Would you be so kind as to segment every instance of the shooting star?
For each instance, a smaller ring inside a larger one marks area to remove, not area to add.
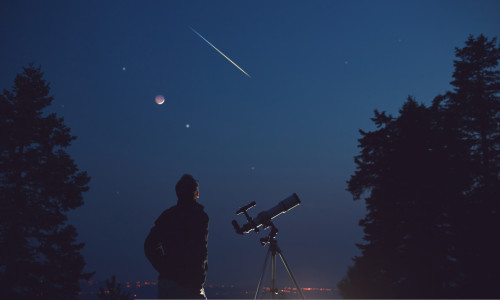
[[[252,77],[247,73],[240,67],[229,58],[212,44],[199,33],[191,27],[189,27],[190,29],[206,42],[212,47],[229,61],[241,71],[247,76],[250,78]]]

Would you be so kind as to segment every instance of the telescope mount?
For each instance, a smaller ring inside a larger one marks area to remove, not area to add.
[[[268,252],[267,252],[262,270],[256,291],[254,299],[257,299],[265,273],[267,262],[270,255],[271,257],[271,286],[270,291],[272,299],[275,299],[275,297],[278,293],[278,289],[276,287],[276,255],[277,253],[280,257],[301,298],[305,299],[299,286],[292,273],[290,268],[285,259],[276,239],[276,237],[278,230],[270,220],[264,226],[264,228],[271,227],[271,230],[268,236],[260,239],[260,242],[262,246],[269,244]]]

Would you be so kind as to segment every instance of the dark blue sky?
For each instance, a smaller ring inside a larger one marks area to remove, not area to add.
[[[278,241],[301,286],[334,287],[344,274],[357,250],[354,243],[363,241],[358,221],[364,216],[364,202],[356,201],[345,191],[346,183],[355,168],[353,158],[357,153],[358,129],[373,130],[370,119],[375,109],[396,113],[409,94],[424,103],[449,89],[453,69],[454,47],[462,47],[469,34],[496,37],[500,32],[499,1],[75,1],[3,1],[0,5],[0,88],[10,88],[17,73],[30,61],[41,65],[55,98],[52,109],[63,117],[78,139],[68,150],[79,166],[91,175],[90,191],[85,194],[85,205],[70,214],[70,221],[78,228],[79,240],[86,243],[84,253],[88,271],[97,271],[94,279],[105,279],[116,273],[118,280],[155,279],[157,275],[143,255],[143,241],[157,216],[176,201],[174,186],[183,173],[192,173],[200,182],[200,200],[210,217],[208,282],[256,286],[267,248],[261,247],[258,241],[263,234],[236,235],[231,225],[235,210],[253,200],[258,205],[248,212],[254,216],[295,192],[302,200],[302,205],[274,220],[279,230]],[[253,77],[246,76],[189,29],[196,30]],[[163,94],[167,100],[161,106],[154,103],[156,94]],[[285,274],[280,274],[283,284],[291,285]]]

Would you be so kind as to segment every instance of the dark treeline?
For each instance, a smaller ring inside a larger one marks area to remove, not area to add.
[[[343,298],[500,298],[500,240],[500,73],[498,66],[500,51],[496,38],[489,39],[482,35],[476,38],[471,35],[463,48],[457,48],[452,84],[455,89],[435,98],[430,106],[419,104],[410,96],[395,117],[376,111],[373,120],[377,129],[370,132],[361,132],[360,144],[361,152],[355,159],[357,169],[348,182],[348,188],[355,200],[366,196],[367,215],[359,223],[364,229],[364,243],[357,245],[361,252],[338,285]]]

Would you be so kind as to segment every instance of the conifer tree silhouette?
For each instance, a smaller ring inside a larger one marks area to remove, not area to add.
[[[106,291],[104,288],[100,287],[99,289],[98,298],[102,300],[128,300],[131,294],[132,293],[128,293],[121,291],[121,284],[116,282],[116,278],[114,274],[111,280],[112,281],[106,280]]]
[[[44,79],[40,67],[36,68],[31,64],[15,77],[12,91],[5,91],[0,96],[0,215],[0,278],[2,298],[7,299],[76,299],[79,289],[79,279],[90,279],[92,274],[82,272],[85,263],[80,251],[85,244],[76,242],[77,233],[75,228],[67,223],[66,212],[83,205],[82,193],[88,190],[88,183],[90,179],[85,172],[79,171],[75,163],[64,150],[76,138],[70,135],[70,129],[64,125],[63,119],[52,113],[45,115],[43,110],[49,106],[53,99],[49,94],[49,85]]]
[[[469,37],[464,48],[457,48],[453,85],[455,90],[436,97],[430,107],[419,105],[410,97],[401,109],[397,118],[376,111],[373,120],[378,129],[371,132],[361,132],[362,138],[358,141],[362,152],[354,159],[358,169],[348,182],[348,189],[357,200],[366,195],[367,216],[359,223],[364,229],[364,244],[357,244],[361,252],[338,285],[343,298],[500,298],[500,290],[496,287],[500,279],[500,244],[497,237],[500,223],[500,73],[498,66],[500,51],[495,38],[489,40],[481,34],[478,38]]]
[[[500,72],[498,65],[500,58],[500,46],[495,38],[490,40],[483,35],[476,38],[470,35],[463,48],[456,48],[456,58],[452,84],[455,89],[438,100],[448,113],[448,119],[455,123],[461,133],[469,151],[470,163],[469,175],[473,182],[464,189],[465,200],[457,204],[454,214],[457,232],[457,261],[460,266],[458,282],[461,288],[461,295],[468,298],[500,298],[500,291],[496,286],[500,280],[500,243],[498,239],[498,231],[500,227]]]
[[[361,154],[356,157],[357,170],[348,182],[348,189],[357,200],[365,193],[368,213],[360,223],[364,228],[364,239],[366,243],[357,245],[363,255],[354,258],[354,266],[350,267],[345,278],[338,284],[342,297],[347,298],[440,298],[449,294],[448,287],[453,281],[454,262],[447,260],[452,237],[449,231],[450,220],[446,213],[449,203],[445,201],[451,193],[449,187],[456,184],[456,176],[448,166],[458,164],[457,158],[450,157],[440,141],[452,138],[441,129],[434,110],[416,102],[410,96],[400,111],[400,116],[396,118],[376,111],[373,120],[378,129],[372,132],[361,132],[362,136],[360,140]]]

